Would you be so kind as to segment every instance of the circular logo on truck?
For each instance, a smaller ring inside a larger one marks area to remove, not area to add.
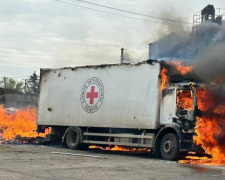
[[[84,110],[89,113],[93,113],[97,111],[101,106],[103,102],[104,96],[104,87],[102,82],[99,78],[95,77],[91,77],[93,78],[88,79],[83,86],[81,91],[81,95],[80,100],[81,100],[81,104]]]

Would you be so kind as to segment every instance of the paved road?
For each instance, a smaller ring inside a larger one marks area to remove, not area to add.
[[[130,180],[146,179],[161,180],[191,180],[189,179],[204,180],[215,179],[219,180],[225,179],[225,167],[221,166],[186,165],[175,162],[166,161],[158,159],[155,159],[148,154],[126,153],[95,151],[91,150],[85,151],[74,151],[57,147],[46,146],[22,145],[0,145],[0,179],[8,180],[27,179],[31,180],[36,179],[51,179],[58,180],[65,179],[88,180],[106,180],[104,179],[117,180],[121,179]],[[88,155],[99,156],[102,158],[96,158],[77,156],[73,156],[57,154],[51,154],[51,152],[76,153]]]

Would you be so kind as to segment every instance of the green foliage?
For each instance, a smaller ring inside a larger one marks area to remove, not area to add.
[[[38,94],[39,92],[39,80],[37,75],[35,71],[34,72],[31,76],[30,74],[30,77],[28,81],[29,87],[29,91],[33,94]]]
[[[39,92],[39,79],[35,71],[34,72],[32,75],[30,75],[29,79],[27,79],[26,78],[25,83],[22,81],[16,81],[15,79],[7,77],[3,77],[1,81],[0,79],[0,87],[7,89],[14,90],[18,90],[16,91],[22,92],[34,94],[38,94]]]
[[[24,87],[24,83],[21,81],[17,81],[12,78],[7,77],[3,77],[1,81],[0,79],[1,88],[2,87],[6,89],[15,90],[22,92]]]
[[[24,89],[24,84],[21,80],[21,82],[17,82],[16,85],[16,90],[20,91],[21,93]]]

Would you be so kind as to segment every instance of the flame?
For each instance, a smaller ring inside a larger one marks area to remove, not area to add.
[[[182,75],[186,75],[187,73],[192,71],[194,68],[194,66],[185,66],[181,63],[183,63],[183,61],[171,61],[167,63],[169,64],[179,71]],[[161,73],[160,71],[161,83],[161,88],[160,86],[161,92],[165,89],[166,89],[166,87],[169,82],[169,73],[167,69],[165,68],[167,67],[162,66]]]
[[[166,87],[169,81],[168,72],[168,71],[163,65],[160,73],[161,81],[161,88],[160,86],[161,93],[165,88],[166,90]]]
[[[221,164],[225,165],[225,142],[224,144],[225,136],[225,94],[224,97],[218,97],[220,93],[211,91],[207,88],[197,89],[198,108],[201,112],[196,119],[196,125],[195,130],[196,136],[194,136],[194,142],[205,150],[205,153],[211,155],[213,158],[207,157],[201,157],[187,156],[185,160],[179,161],[179,163],[204,164],[209,164],[216,165]],[[193,109],[193,96],[190,91],[181,90],[177,92],[177,107],[182,109],[189,110]],[[195,66],[184,66],[182,61],[172,61],[168,63],[175,68],[183,75],[185,75],[193,70]],[[165,89],[169,81],[168,70],[163,66],[160,74],[161,76],[161,92]],[[225,76],[219,76],[211,82],[212,87],[219,83],[224,82]]]
[[[106,148],[99,146],[95,146],[91,145],[93,146],[89,146],[89,149],[99,149],[105,151],[116,151],[131,152],[140,152],[140,151],[144,152],[148,152],[152,151],[150,149],[142,148],[137,148],[121,147],[117,146],[111,147],[104,147]]]
[[[183,63],[183,61],[170,61],[169,64],[170,64],[179,71],[182,75],[186,75],[187,73],[192,71],[194,68],[194,66],[185,66],[181,63]]]
[[[181,109],[190,110],[194,109],[193,108],[193,97],[191,93],[191,91],[188,91],[180,90],[178,91],[177,92],[177,107]]]
[[[13,113],[8,113],[6,109],[5,109],[2,104],[0,107],[0,132],[2,132],[2,139],[5,140],[12,140],[16,139],[17,136],[24,137],[35,137],[39,136],[40,137],[44,137],[45,135],[45,133],[37,134],[39,133],[35,132],[36,128],[36,108],[30,108],[18,110]]]
[[[225,142],[224,144],[225,136],[225,105],[217,102],[225,102],[224,97],[217,97],[216,93],[206,88],[197,90],[198,106],[201,111],[201,116],[197,117],[196,127],[195,128],[196,136],[194,136],[194,142],[199,145],[204,149],[206,154],[210,154],[213,158],[205,157],[201,158],[185,157],[189,159],[189,160],[178,161],[181,163],[200,164],[223,165],[225,165]]]

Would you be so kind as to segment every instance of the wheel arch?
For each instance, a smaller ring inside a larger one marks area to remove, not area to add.
[[[167,125],[162,128],[160,130],[157,134],[155,140],[154,145],[154,149],[152,150],[157,151],[159,152],[161,139],[162,139],[165,134],[169,133],[173,133],[177,134],[178,138],[179,136],[179,140],[180,140],[182,136],[182,132],[179,126],[177,125]]]

